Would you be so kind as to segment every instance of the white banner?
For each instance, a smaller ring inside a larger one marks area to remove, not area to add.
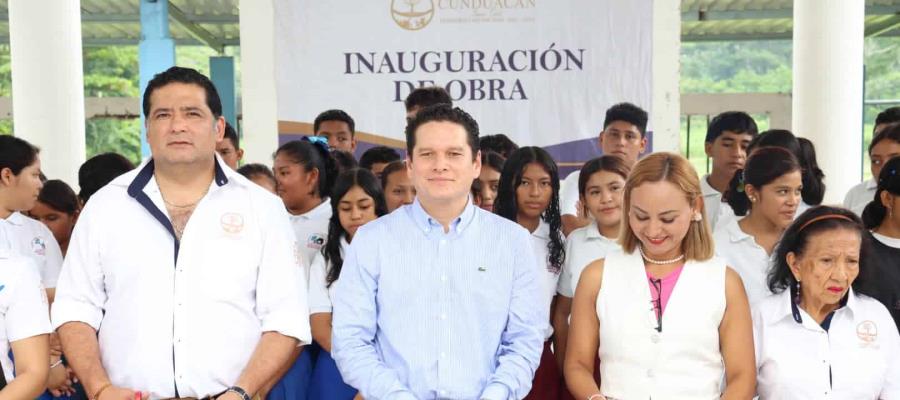
[[[278,110],[281,134],[309,133],[309,125],[321,110],[341,108],[353,116],[363,141],[401,146],[406,119],[403,101],[414,87],[436,85],[445,87],[458,105],[478,119],[482,135],[505,133],[520,145],[535,145],[551,148],[560,161],[583,161],[596,147],[585,149],[583,141],[596,142],[607,107],[626,100],[649,110],[651,102],[652,0],[275,0]]]

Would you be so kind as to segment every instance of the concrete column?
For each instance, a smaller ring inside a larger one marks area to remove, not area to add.
[[[271,165],[272,161],[271,156],[278,145],[278,117],[277,112],[276,69],[274,7],[273,0],[240,0],[241,73],[242,129],[243,134],[244,162],[249,163],[255,162]]]
[[[75,1],[29,0],[8,0],[9,30],[11,54],[12,98],[15,135],[24,139],[41,148],[42,170],[49,179],[62,179],[73,186],[77,186],[77,170],[85,158],[85,135],[84,94],[80,3]]]
[[[652,63],[652,108],[650,118],[650,128],[653,132],[652,150],[656,152],[665,151],[680,153],[680,58],[681,36],[681,1],[661,0],[653,0]]]
[[[794,18],[793,37],[793,101],[792,128],[794,133],[810,139],[816,146],[818,164],[825,172],[827,189],[823,204],[838,204],[850,188],[860,181],[859,170],[862,161],[861,134],[862,122],[865,0],[795,0],[793,11]]]
[[[217,56],[209,58],[210,72],[210,78],[213,82],[221,99],[222,107],[222,112],[227,122],[237,129],[236,118],[236,103],[235,80],[234,57]]]
[[[169,34],[169,24],[168,1],[164,0],[140,0],[141,38],[139,45],[139,82],[142,96],[147,85],[154,75],[163,71],[175,65],[175,45]],[[150,157],[150,150],[146,140],[145,115],[141,112],[141,150],[142,158]]]

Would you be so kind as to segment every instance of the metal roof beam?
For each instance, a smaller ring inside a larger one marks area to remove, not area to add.
[[[224,54],[224,46],[221,41],[205,29],[198,25],[187,17],[182,11],[169,0],[168,5],[170,17],[177,23],[183,27],[189,34],[197,40],[208,46],[220,54]]]
[[[140,23],[140,14],[117,14],[95,13],[89,13],[83,11],[81,17],[83,23]],[[239,15],[225,15],[185,14],[186,18],[196,24],[239,24]],[[8,13],[0,13],[0,21],[8,20]]]
[[[792,8],[783,8],[781,9],[739,10],[691,10],[682,12],[682,22],[709,21],[734,20],[778,19],[792,19]],[[887,15],[895,15],[900,13],[900,6],[896,5],[872,5],[866,7],[866,16]]]
[[[868,37],[886,36],[886,34],[896,30],[900,29],[900,14],[896,14],[885,21],[879,24],[871,26],[866,28],[865,32],[865,36]]]

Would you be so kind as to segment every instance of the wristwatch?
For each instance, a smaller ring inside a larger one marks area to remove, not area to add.
[[[233,392],[241,396],[242,400],[252,400],[251,396],[242,388],[238,386],[230,386],[224,393]]]

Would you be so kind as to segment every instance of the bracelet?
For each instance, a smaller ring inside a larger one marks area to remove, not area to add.
[[[226,394],[228,392],[233,392],[239,395],[244,400],[252,400],[251,396],[242,388],[238,386],[231,386],[226,390]]]
[[[62,364],[64,360],[60,359],[55,362],[50,364],[50,369],[52,369]]]
[[[101,387],[95,394],[91,399],[95,400],[99,400],[99,398],[103,391],[112,386],[112,382],[108,382],[102,386]]]

